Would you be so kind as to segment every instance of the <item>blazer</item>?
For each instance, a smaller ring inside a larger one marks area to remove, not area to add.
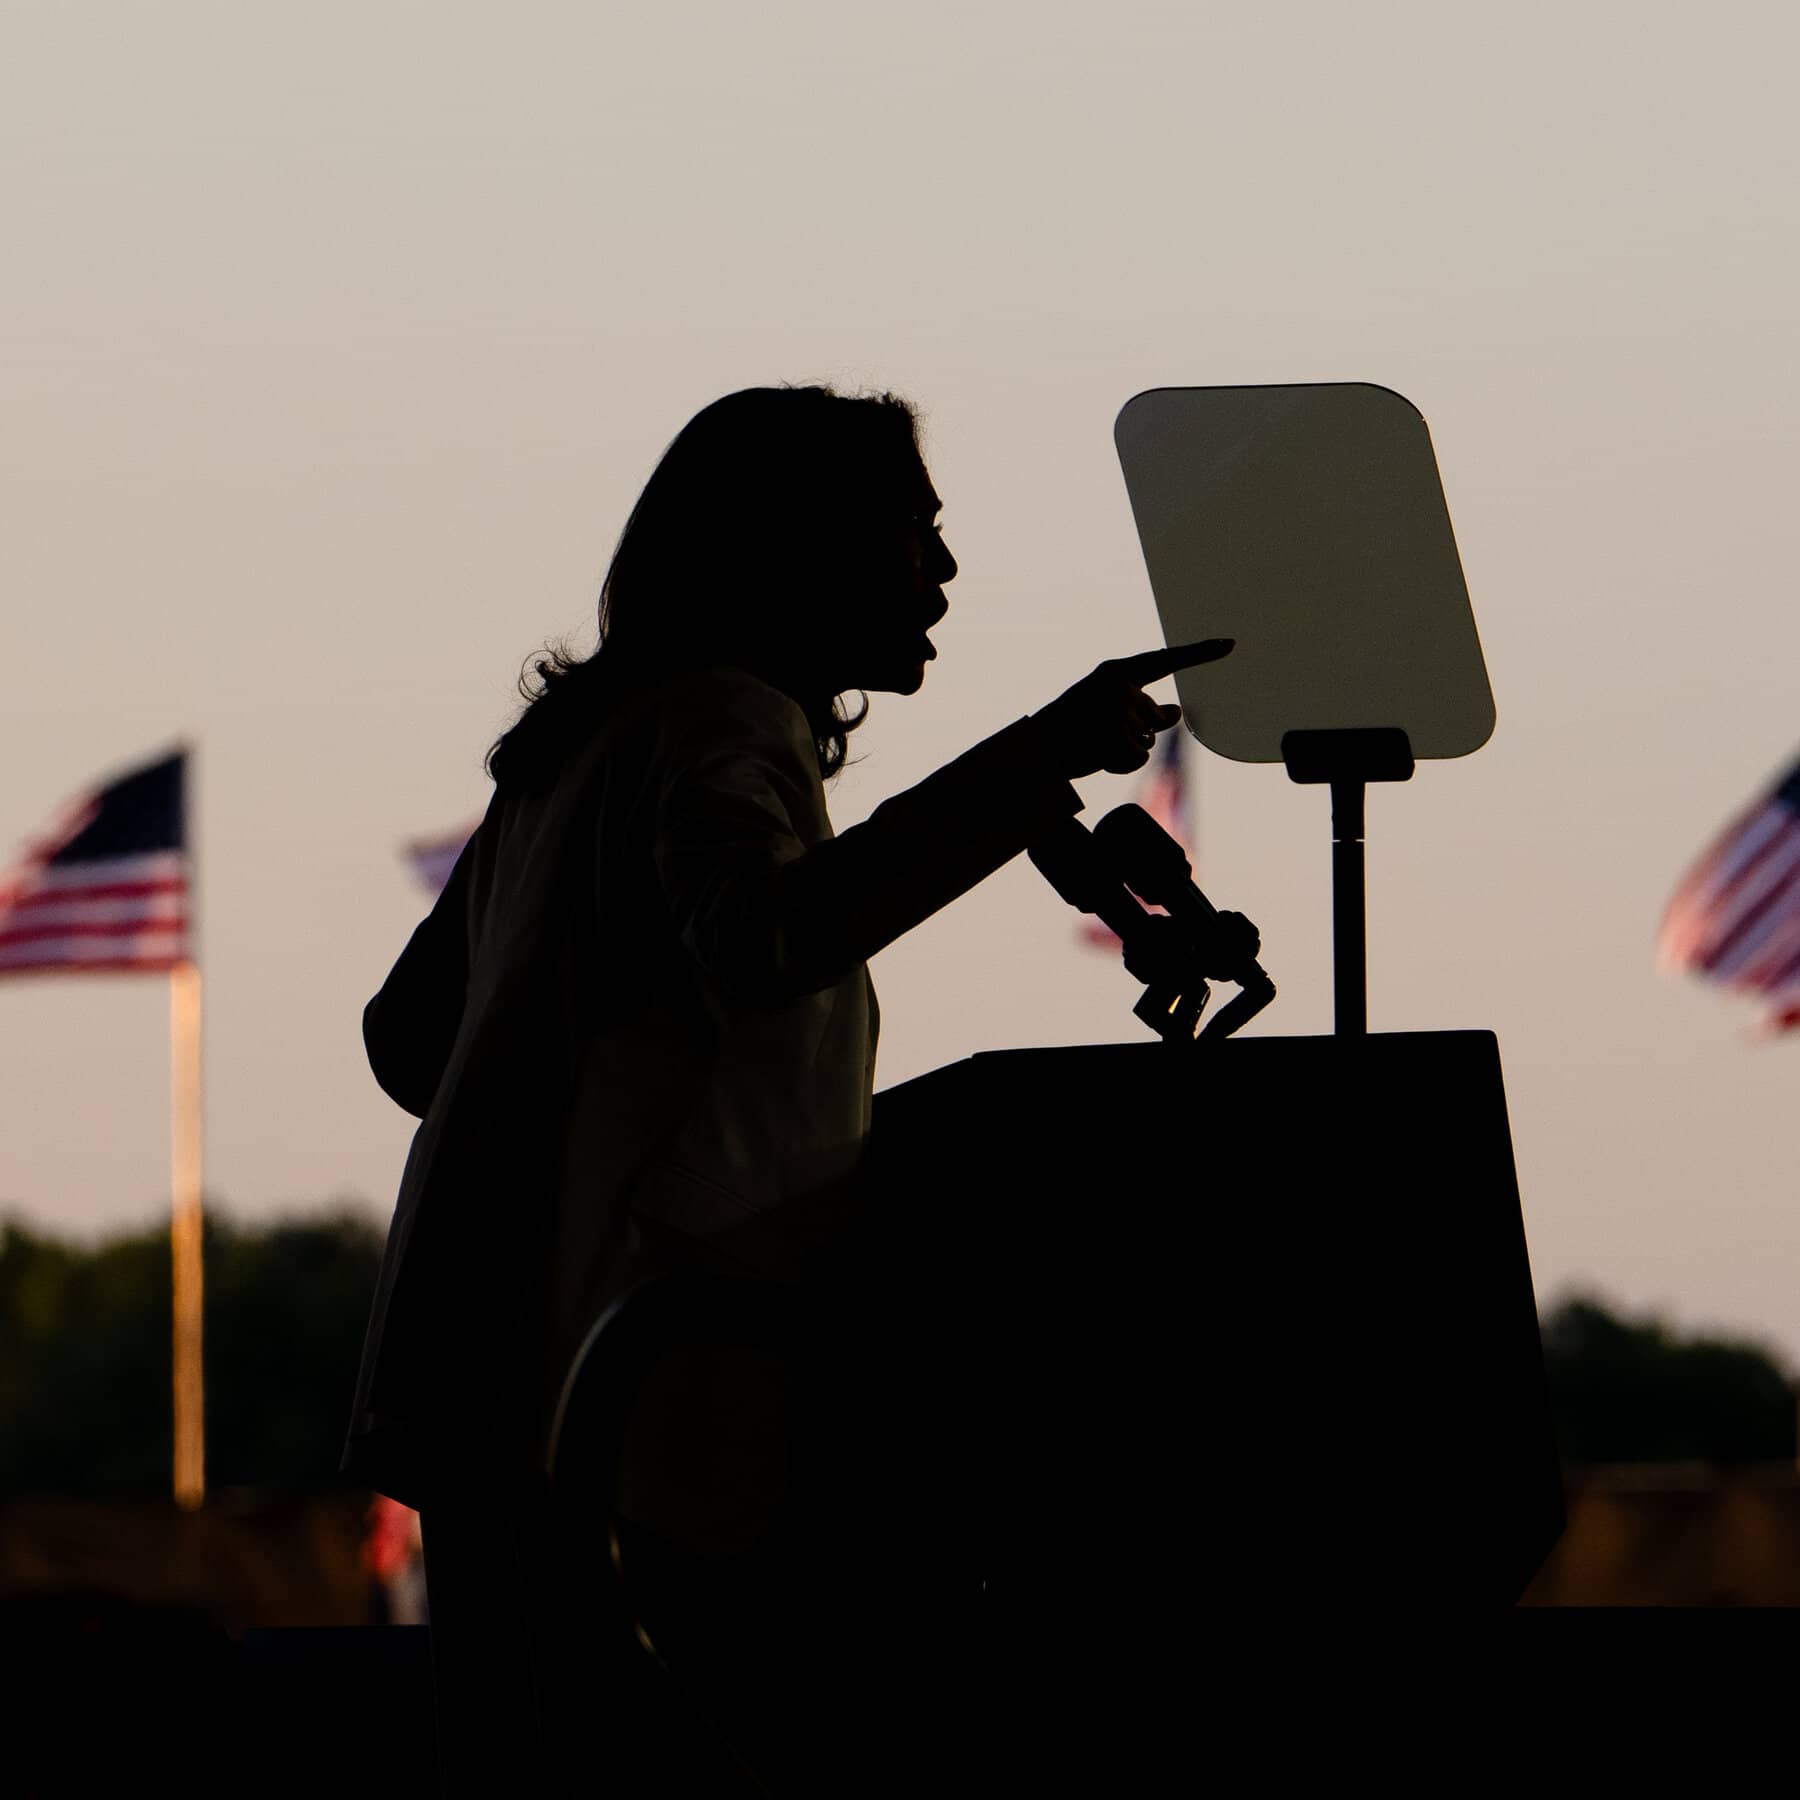
[[[866,959],[1019,853],[1047,823],[1081,809],[1074,788],[1047,768],[1030,720],[1020,720],[834,836],[807,719],[794,700],[741,669],[717,667],[684,673],[623,703],[545,792],[499,787],[444,890],[363,1015],[369,1063],[385,1092],[421,1120],[405,1163],[365,1343],[344,1467],[379,1490],[416,1507],[504,1484],[543,1466],[553,1408],[570,1360],[603,1306],[640,1278],[685,1263],[793,1275],[806,1248],[842,1226],[870,1116],[878,1017]]]

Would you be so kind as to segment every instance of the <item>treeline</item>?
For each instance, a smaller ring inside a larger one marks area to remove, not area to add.
[[[0,1494],[164,1495],[170,1488],[170,1252],[165,1231],[151,1229],[86,1248],[13,1224],[0,1227]],[[366,1214],[348,1209],[249,1228],[212,1212],[205,1239],[208,1479],[212,1490],[306,1491],[334,1484],[368,1309],[379,1263],[383,1229]],[[1624,1318],[1585,1296],[1561,1303],[1542,1321],[1547,1371],[1564,1462],[1575,1467],[1605,1463],[1690,1461],[1722,1464],[1791,1461],[1796,1453],[1796,1397],[1783,1368],[1755,1345],[1703,1336],[1683,1337],[1654,1320]]]
[[[164,1495],[170,1490],[172,1429],[170,1252],[167,1231],[150,1228],[87,1248],[9,1223],[0,1229],[0,1494]],[[204,1349],[209,1489],[296,1491],[334,1485],[384,1230],[365,1213],[346,1209],[250,1228],[211,1212],[206,1225]]]
[[[1571,1297],[1541,1321],[1546,1367],[1563,1460],[1570,1467],[1625,1463],[1690,1462],[1720,1464],[1794,1461],[1797,1449],[1797,1396],[1787,1372],[1769,1353],[1752,1343],[1703,1335],[1682,1336],[1655,1319],[1625,1320],[1593,1297]]]

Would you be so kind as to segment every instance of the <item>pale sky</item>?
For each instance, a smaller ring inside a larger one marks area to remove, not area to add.
[[[799,4],[0,6],[0,854],[37,831],[70,794],[184,735],[197,741],[210,1192],[245,1220],[354,1195],[386,1216],[411,1127],[366,1074],[357,1017],[423,908],[396,847],[475,813],[521,660],[548,636],[583,628],[624,513],[667,439],[707,399],[747,383],[816,378],[899,389],[920,402],[960,575],[924,695],[877,701],[832,804],[839,827],[1111,654],[1160,639],[1110,434],[1118,407],[1147,386],[1361,379],[1404,392],[1430,421],[1499,711],[1490,745],[1369,799],[1371,1027],[1498,1032],[1539,1296],[1581,1283],[1688,1324],[1727,1325],[1800,1354],[1800,1039],[1753,1045],[1744,1004],[1653,970],[1655,923],[1681,869],[1800,746],[1800,643],[1789,520],[1800,398],[1793,82],[1800,16],[1777,4],[1442,5]],[[168,1198],[166,990],[155,978],[0,982],[0,1207],[79,1233],[155,1219]],[[1128,977],[1074,942],[1070,917],[1022,860],[880,957],[883,1085],[981,1048],[1138,1038]],[[1253,1029],[1290,1035],[1330,1029],[1327,802],[1280,772],[1197,753],[1206,888],[1257,919],[1281,998]],[[1195,1095],[1195,1170],[1218,1129]],[[1132,784],[1089,781],[1090,819]]]

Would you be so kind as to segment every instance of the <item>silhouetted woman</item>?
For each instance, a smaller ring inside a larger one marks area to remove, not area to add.
[[[1080,809],[1072,777],[1139,768],[1179,710],[1147,699],[1141,684],[1228,644],[1109,664],[834,837],[823,794],[863,713],[845,707],[847,692],[918,692],[955,569],[907,403],[801,387],[745,390],[708,405],[674,439],[634,507],[602,585],[596,653],[540,660],[531,704],[490,754],[494,798],[448,885],[364,1015],[368,1057],[384,1090],[421,1120],[402,1179],[357,1395],[348,1465],[376,1488],[422,1508],[438,1653],[462,1620],[497,1645],[519,1586],[551,1410],[575,1349],[605,1303],[648,1274],[694,1265],[798,1276],[809,1251],[844,1227],[870,1114],[878,1018],[866,959],[1011,859],[1048,823]],[[718,1520],[683,1516],[678,1482],[666,1495],[673,1532],[703,1536]]]

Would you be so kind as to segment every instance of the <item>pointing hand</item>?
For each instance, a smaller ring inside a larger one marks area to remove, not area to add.
[[[1146,765],[1157,734],[1181,719],[1180,706],[1155,704],[1142,690],[1146,684],[1186,668],[1222,658],[1234,647],[1233,639],[1210,639],[1105,661],[1032,717],[1055,772],[1071,780],[1101,770],[1126,774]]]

